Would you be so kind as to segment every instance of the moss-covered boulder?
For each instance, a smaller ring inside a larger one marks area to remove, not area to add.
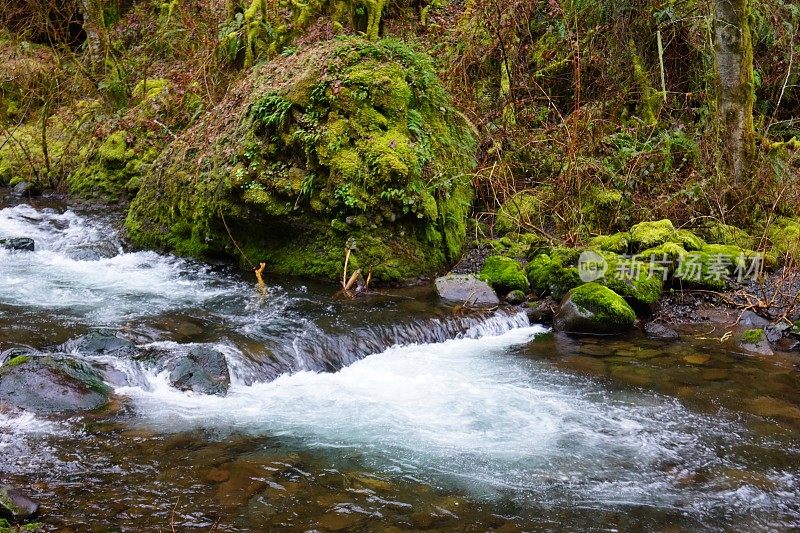
[[[255,68],[229,94],[215,110],[181,136],[159,157],[131,206],[125,226],[134,244],[200,257],[238,256],[244,265],[265,260],[269,272],[336,279],[341,276],[346,247],[351,250],[350,269],[360,268],[380,281],[400,281],[431,274],[459,258],[466,238],[465,225],[473,194],[468,174],[474,166],[475,141],[468,123],[453,107],[426,56],[399,42],[388,40],[372,43],[352,38],[322,42]]]
[[[500,294],[506,294],[512,291],[520,290],[526,292],[529,288],[529,283],[525,272],[520,263],[513,259],[500,256],[490,256],[485,262],[479,277],[490,285]]]
[[[676,231],[672,222],[667,219],[649,222],[642,222],[631,227],[630,232],[630,241],[635,251],[639,251],[658,246],[673,239]]]
[[[706,226],[703,230],[703,232],[708,243],[717,244],[732,245],[747,248],[754,246],[753,238],[745,231],[735,226],[715,222]]]
[[[630,234],[627,232],[620,232],[610,235],[600,235],[592,239],[589,243],[589,248],[599,250],[613,252],[618,254],[622,254],[628,252],[630,241]]]
[[[580,254],[580,250],[569,248],[555,248],[548,254],[541,253],[532,258],[526,267],[526,273],[532,288],[540,297],[550,295],[555,299],[560,300],[567,292],[583,283],[578,272],[577,265]]]
[[[633,310],[622,297],[610,289],[592,281],[574,289],[567,294],[554,318],[555,330],[574,333],[601,334],[618,334],[628,331],[633,327],[636,317]]]

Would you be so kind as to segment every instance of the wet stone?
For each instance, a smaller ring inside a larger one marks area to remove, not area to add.
[[[18,251],[24,251],[33,252],[35,248],[35,243],[33,239],[29,238],[9,238],[7,239],[0,239],[0,247],[11,250]]]
[[[71,353],[79,353],[87,355],[132,355],[136,353],[136,346],[130,341],[124,338],[118,336],[116,332],[112,330],[95,330],[83,336],[65,343],[61,348],[64,352]]]
[[[26,519],[35,515],[39,509],[39,504],[28,497],[20,491],[13,487],[6,485],[0,485],[0,517],[15,521]]]
[[[659,323],[651,322],[645,325],[645,332],[648,337],[656,339],[671,340],[678,339],[679,337],[678,333],[666,326]]]
[[[451,274],[446,276],[440,277],[435,280],[435,285],[437,292],[442,299],[470,306],[487,306],[489,307],[498,305],[500,302],[494,290],[485,282],[480,280],[477,276],[469,274]]]
[[[193,347],[186,356],[177,361],[170,375],[170,381],[175,388],[184,391],[190,391],[201,394],[212,395],[226,395],[230,382],[230,374],[224,354],[216,350],[204,347]]]
[[[35,412],[54,412],[92,410],[108,404],[111,391],[97,372],[82,361],[63,357],[39,356],[31,357],[23,356],[6,362],[0,369],[0,400],[13,406]]]

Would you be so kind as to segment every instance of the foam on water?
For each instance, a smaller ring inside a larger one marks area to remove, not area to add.
[[[233,297],[240,292],[236,283],[217,278],[204,266],[180,259],[151,252],[124,253],[111,225],[101,221],[89,220],[69,210],[63,213],[50,210],[37,210],[26,204],[0,210],[0,237],[32,237],[36,244],[36,252],[16,252],[0,249],[0,304],[48,309],[92,325],[115,324],[130,318],[157,314],[169,310],[202,305],[220,298]]]
[[[149,375],[150,388],[124,387],[117,391],[132,398],[140,416],[152,427],[168,432],[199,428],[213,429],[223,435],[230,431],[279,436],[307,447],[358,452],[373,467],[455,485],[484,496],[512,492],[538,499],[548,495],[554,502],[579,501],[609,505],[618,503],[663,506],[687,505],[687,489],[678,486],[666,467],[690,471],[724,463],[713,443],[735,434],[733,423],[692,414],[675,401],[647,393],[611,394],[595,384],[546,370],[537,363],[508,353],[546,330],[538,325],[475,338],[466,337],[441,343],[398,346],[368,357],[334,373],[298,372],[267,383],[233,385],[226,398],[184,394],[170,387],[166,375]],[[709,505],[731,495],[697,494],[697,505]]]

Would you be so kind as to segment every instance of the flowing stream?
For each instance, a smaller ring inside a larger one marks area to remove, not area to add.
[[[394,290],[353,300],[337,297],[334,286],[275,279],[263,299],[252,283],[230,268],[203,264],[153,252],[126,252],[117,234],[115,214],[21,204],[0,209],[0,237],[33,237],[35,252],[0,250],[0,352],[23,345],[47,352],[65,352],[102,370],[114,392],[113,405],[96,412],[66,416],[35,415],[0,406],[0,477],[42,501],[44,526],[67,531],[163,531],[374,530],[648,530],[661,528],[723,530],[790,530],[800,526],[800,384],[793,360],[745,358],[694,342],[662,344],[644,339],[580,340],[556,337],[515,309],[457,316],[427,289]],[[197,346],[222,351],[232,375],[226,396],[192,394],[174,389],[165,370],[146,356],[83,353],[73,340],[99,327],[135,342],[137,352],[178,356]],[[700,363],[686,354],[711,354]]]

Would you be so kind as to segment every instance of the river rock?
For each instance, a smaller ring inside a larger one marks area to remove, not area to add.
[[[647,337],[655,339],[671,340],[680,338],[679,337],[678,333],[666,326],[662,324],[654,322],[646,323],[644,330]]]
[[[477,278],[477,276],[470,274],[449,274],[449,275],[437,278],[435,281],[436,290],[440,297],[446,300],[476,307],[499,305],[500,301],[493,289],[485,282]]]
[[[0,369],[0,401],[30,411],[43,413],[88,410],[99,408],[108,402],[111,390],[102,380],[101,376],[84,362],[62,356],[30,356],[22,355],[6,361]]]
[[[35,248],[35,243],[33,239],[29,238],[21,237],[23,238],[16,238],[0,239],[0,247],[2,247],[10,250],[21,251],[26,251],[33,252]]]
[[[78,353],[90,355],[132,355],[137,351],[135,344],[124,338],[119,337],[116,332],[109,330],[96,330],[76,339],[71,340],[61,346],[62,351],[69,353]]]
[[[34,516],[39,511],[39,504],[29,498],[20,491],[8,485],[0,485],[0,517],[15,521],[23,520]]]
[[[106,240],[86,245],[82,245],[76,246],[68,250],[68,254],[71,259],[78,261],[96,261],[102,259],[112,258],[119,255],[119,248],[116,241]]]
[[[783,323],[771,324],[764,328],[765,333],[767,340],[771,343],[777,343],[786,335],[791,331],[791,327],[788,323],[782,322]]]
[[[40,194],[39,189],[33,184],[29,182],[24,181],[17,184],[12,188],[10,192],[11,196],[19,198],[26,197],[36,196]]]
[[[558,311],[554,317],[554,326],[557,331],[573,333],[600,334],[619,334],[630,330],[634,325],[636,317],[634,312],[621,296],[604,286],[592,282],[580,286],[570,291],[564,298]]]
[[[555,311],[558,306],[558,303],[549,297],[530,303],[526,309],[526,313],[531,324],[536,324],[548,325],[552,324]]]
[[[520,290],[516,290],[509,292],[505,299],[508,304],[515,305],[519,305],[525,302],[526,298],[525,292]]]
[[[224,355],[219,351],[204,347],[193,347],[186,356],[177,361],[170,375],[170,381],[175,388],[184,391],[192,391],[200,394],[224,396],[227,392],[230,382],[230,373]]]
[[[748,310],[748,311],[743,312],[738,323],[742,326],[746,328],[764,328],[770,324],[769,320],[768,320],[753,312]]]
[[[759,329],[752,329],[754,330],[749,330],[740,335],[737,341],[737,346],[743,350],[755,354],[770,356],[774,354],[763,330]]]

